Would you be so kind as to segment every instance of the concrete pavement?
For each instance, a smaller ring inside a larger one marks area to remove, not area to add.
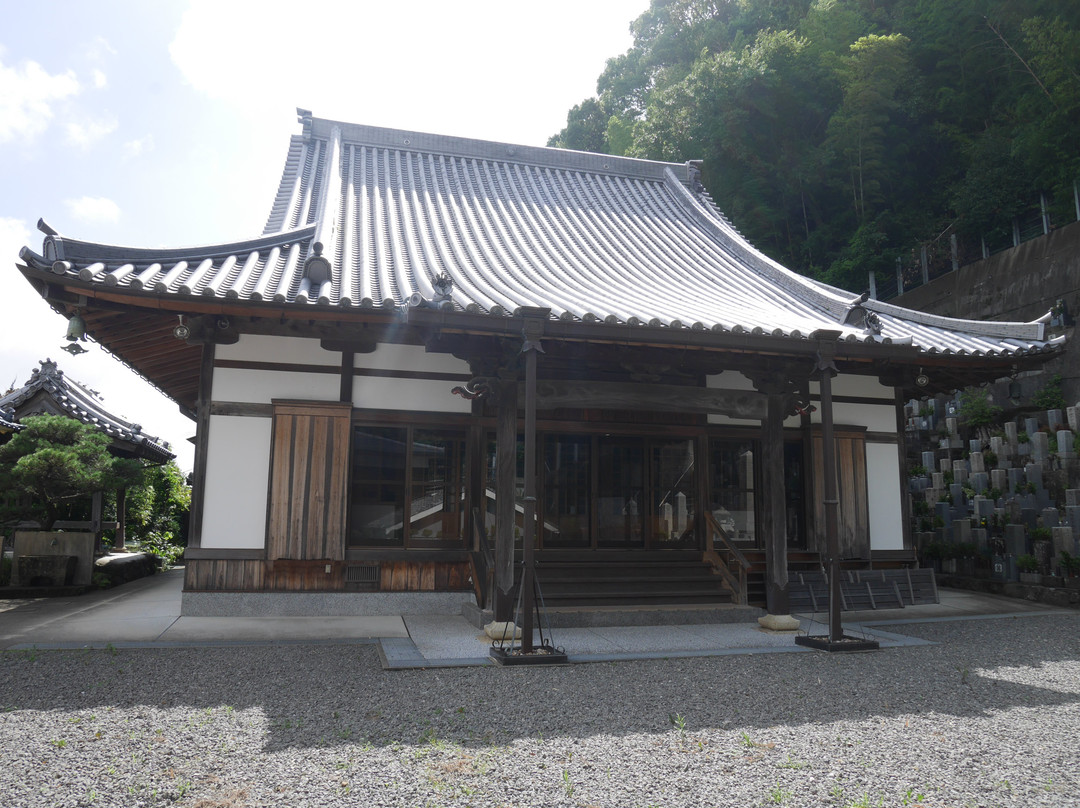
[[[184,571],[177,569],[107,590],[74,597],[0,601],[0,649],[133,648],[293,643],[378,644],[384,665],[389,668],[440,667],[489,664],[489,639],[459,615],[418,615],[326,617],[195,617],[179,615]],[[817,653],[794,644],[795,633],[826,634],[827,614],[800,615],[800,632],[768,632],[753,622],[650,626],[620,626],[554,629],[551,643],[566,650],[572,662],[578,662],[756,653]],[[845,633],[877,638],[882,647],[924,644],[918,640],[888,630],[908,623],[1058,613],[1040,604],[958,590],[940,590],[941,604],[843,614]]]

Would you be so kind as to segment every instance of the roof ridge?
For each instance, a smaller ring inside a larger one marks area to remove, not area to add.
[[[30,257],[38,258],[38,263],[65,261],[113,261],[119,252],[123,254],[126,262],[137,263],[162,260],[195,260],[282,246],[312,237],[316,225],[312,224],[293,229],[226,243],[207,244],[178,248],[148,248],[92,242],[62,237],[54,232],[45,236],[42,255],[38,255],[25,246],[19,256],[25,260]]]
[[[760,251],[741,235],[722,212],[712,207],[705,207],[672,171],[666,178],[667,185],[675,200],[727,249],[739,255],[757,272],[770,280],[778,283],[789,291],[801,296],[810,304],[816,306],[842,324],[851,301],[836,294],[832,294],[810,282],[811,280],[783,266]]]
[[[304,118],[304,136],[309,139],[328,140],[334,127],[340,129],[343,144],[361,145],[399,149],[403,151],[429,152],[467,159],[477,159],[538,165],[559,169],[621,175],[662,181],[665,170],[682,171],[681,182],[688,182],[688,170],[686,164],[549,147],[534,146],[351,123],[313,117]]]

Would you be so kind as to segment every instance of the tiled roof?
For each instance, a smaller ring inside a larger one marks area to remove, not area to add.
[[[97,428],[121,447],[137,456],[157,462],[165,462],[175,457],[166,443],[143,432],[141,425],[127,421],[106,410],[104,403],[96,392],[65,375],[52,360],[40,361],[40,367],[33,370],[30,378],[23,387],[0,397],[0,411],[13,417],[16,412],[20,419],[33,414],[63,414]],[[46,400],[54,406],[48,407],[41,406]]]
[[[292,306],[349,309],[391,308],[413,303],[504,317],[523,307],[545,307],[560,319],[658,328],[743,332],[801,339],[818,330],[840,330],[847,341],[908,344],[925,353],[1008,355],[1053,350],[1043,324],[965,321],[911,311],[874,300],[862,300],[787,270],[751,246],[719,211],[698,181],[695,164],[676,164],[429,135],[326,121],[302,112],[303,133],[292,138],[277,194],[263,236],[239,243],[179,250],[148,250],[101,245],[47,235],[41,256],[25,248],[21,257],[33,269],[139,295],[282,303]]]
[[[8,408],[0,412],[0,433],[5,433],[22,430],[22,425],[15,421],[13,412]]]

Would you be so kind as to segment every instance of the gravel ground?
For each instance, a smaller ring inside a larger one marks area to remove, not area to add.
[[[900,631],[942,644],[859,654],[790,653],[614,663],[524,670],[488,668],[385,672],[372,645],[0,652],[0,804],[5,808],[40,806],[192,806],[196,808],[263,806],[663,806],[1080,806],[1080,614],[906,625]]]

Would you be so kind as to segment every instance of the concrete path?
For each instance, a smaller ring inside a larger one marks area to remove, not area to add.
[[[294,643],[377,643],[386,668],[419,668],[490,664],[488,638],[458,615],[353,616],[349,617],[181,617],[180,610],[183,570],[178,569],[117,587],[76,597],[0,601],[0,649],[165,647]],[[550,636],[551,643],[566,650],[571,662],[583,662],[756,653],[818,653],[794,644],[795,633],[827,634],[827,614],[800,615],[800,632],[768,632],[754,622],[666,626],[624,626],[556,629]],[[909,623],[1058,613],[1040,604],[958,590],[940,590],[941,604],[842,614],[845,633],[876,638],[883,648],[924,643],[887,629]]]

